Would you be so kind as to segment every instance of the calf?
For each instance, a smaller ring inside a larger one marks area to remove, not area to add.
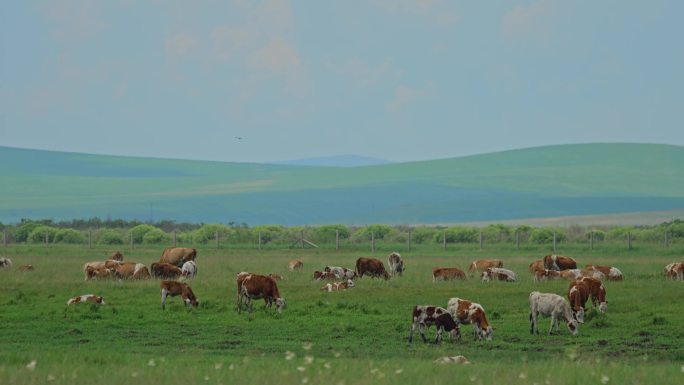
[[[567,280],[572,281],[582,277],[582,273],[580,269],[564,269],[566,270],[562,270],[559,272],[561,277]]]
[[[400,276],[402,275],[404,270],[405,270],[402,258],[400,254],[396,252],[392,252],[388,258],[388,265],[390,269],[390,274],[393,276],[399,275]]]
[[[100,261],[88,262],[84,264],[83,269],[85,277],[85,281],[90,279],[93,277],[88,275],[88,268],[92,268],[91,271],[97,270],[101,271],[103,269],[107,268],[108,261],[112,267],[112,263],[122,262],[123,257],[120,253],[116,252],[111,255],[117,258],[122,258],[120,259],[109,259],[104,261]]]
[[[445,331],[449,332],[450,338],[455,341],[460,338],[460,328],[458,324],[447,310],[441,307],[425,305],[419,305],[413,307],[412,318],[412,323],[408,339],[411,343],[416,327],[419,327],[420,334],[424,342],[428,342],[425,336],[425,328],[430,326],[435,325],[437,329],[437,333],[435,343],[441,342],[442,338],[442,333]]]
[[[580,273],[581,277],[588,277],[596,279],[601,280],[605,279],[606,277],[600,270],[596,270],[592,268],[585,268],[580,270]]]
[[[584,323],[584,314],[587,301],[589,297],[589,289],[588,284],[580,280],[571,283],[568,290],[568,298],[573,311],[574,318],[580,323]]]
[[[151,277],[150,273],[148,269],[145,265],[141,263],[129,262],[120,262],[111,260],[107,260],[104,266],[111,270],[114,276],[120,279],[150,279]]]
[[[529,269],[528,267],[530,273],[534,274],[535,271],[545,269],[544,264],[544,260],[542,259],[534,261],[531,264],[530,262]]]
[[[240,294],[245,299],[250,313],[252,312],[252,304],[250,300],[264,298],[269,308],[275,300],[276,306],[276,311],[281,314],[286,305],[285,299],[281,297],[275,280],[270,277],[256,274],[247,274],[242,280]],[[239,307],[238,309],[239,313],[241,310]]]
[[[98,267],[96,268],[92,266],[87,266],[86,269],[86,280],[97,279],[103,279],[111,277],[111,271],[104,266]]]
[[[345,290],[349,288],[354,287],[354,283],[353,280],[349,279],[348,280],[344,282],[340,282],[328,283],[326,285],[322,286],[320,290],[329,292]]]
[[[336,266],[327,266],[324,268],[324,272],[333,273],[337,279],[352,279],[356,278],[356,272],[353,270],[342,267]]]
[[[551,317],[551,326],[548,334],[552,335],[555,324],[558,333],[560,333],[559,320],[563,319],[566,323],[569,331],[575,336],[578,332],[578,322],[574,319],[568,302],[562,297],[556,294],[550,293],[541,293],[537,291],[532,291],[529,296],[530,308],[530,334],[539,334],[539,331],[537,318],[539,314]]]
[[[315,271],[313,274],[313,278],[315,281],[319,281],[326,280],[326,279],[333,280],[337,279],[336,275],[333,272],[329,271],[320,272],[322,271]]]
[[[285,278],[281,275],[280,275],[273,273],[268,274],[268,276],[277,281],[279,280],[283,280]]]
[[[608,280],[617,281],[622,281],[624,278],[622,272],[618,269],[614,267],[588,264],[584,269],[592,269],[596,271],[600,271]]]
[[[553,270],[557,270],[574,269],[578,267],[575,260],[569,257],[564,256],[552,255],[546,255],[543,260],[544,260],[544,265],[546,269]]]
[[[160,284],[161,298],[161,307],[163,311],[165,308],[165,304],[167,296],[174,297],[180,295],[186,306],[190,305],[194,307],[198,307],[198,303],[197,299],[189,285],[185,283],[180,282],[176,281],[162,280]]]
[[[538,282],[550,279],[558,279],[562,278],[561,274],[559,271],[553,270],[543,269],[541,270],[536,270],[534,273],[534,282]]]
[[[471,263],[468,269],[468,273],[472,274],[479,273],[486,270],[488,268],[503,268],[503,261],[496,259],[485,259],[481,260],[476,260]]]
[[[301,270],[303,267],[303,262],[299,260],[293,260],[288,263],[288,270],[290,271]]]
[[[377,277],[381,277],[387,280],[391,277],[390,276],[385,269],[383,262],[377,259],[371,258],[359,257],[356,262],[356,275],[360,278],[365,275],[369,275],[373,278]]]
[[[453,280],[458,279],[465,280],[466,276],[465,272],[458,268],[440,267],[435,267],[432,272],[433,278],[433,282],[436,282],[438,280]]]
[[[76,296],[72,298],[67,301],[66,305],[72,305],[80,303],[90,302],[96,304],[102,305],[106,304],[102,296],[98,296],[91,294],[85,294],[87,295]]]
[[[583,277],[578,280],[586,284],[593,306],[598,308],[601,313],[605,313],[607,309],[606,291],[601,281],[593,278],[587,277]]]
[[[667,279],[678,281],[684,281],[684,262],[680,262],[678,263],[671,263],[666,266],[664,270],[664,273]]]
[[[152,263],[150,267],[151,269],[151,273],[152,277],[166,279],[175,279],[181,276],[182,272],[180,268],[174,265],[167,263]]]
[[[190,260],[192,261],[185,261],[181,269],[181,276],[185,279],[190,279],[194,278],[197,273],[197,266],[195,260]]]
[[[484,309],[480,304],[472,302],[468,300],[457,298],[452,298],[448,301],[447,310],[454,318],[458,322],[462,324],[473,324],[474,339],[484,339],[491,341],[493,332],[493,328],[489,324]]]
[[[488,282],[493,279],[496,280],[508,282],[512,282],[516,281],[516,274],[512,271],[507,269],[499,268],[489,268],[482,272],[481,277],[481,282]]]

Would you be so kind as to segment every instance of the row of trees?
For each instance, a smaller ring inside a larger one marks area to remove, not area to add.
[[[46,221],[25,220],[15,225],[2,227],[12,242],[84,244],[91,235],[93,243],[110,245],[134,243],[139,244],[167,244],[172,241],[175,231],[176,241],[181,244],[205,244],[216,241],[217,236],[222,242],[239,243],[254,243],[260,240],[262,244],[271,243],[291,245],[301,240],[302,236],[311,242],[323,244],[335,242],[337,238],[353,243],[363,243],[372,238],[390,243],[406,243],[410,234],[412,244],[443,243],[473,243],[481,241],[488,243],[511,242],[542,244],[552,243],[555,235],[556,242],[587,242],[590,238],[596,241],[623,241],[629,235],[631,240],[653,242],[663,241],[666,235],[670,241],[684,238],[684,221],[676,220],[655,226],[625,227],[586,227],[582,226],[554,227],[509,226],[501,224],[493,224],[482,227],[454,226],[394,226],[379,224],[363,226],[328,225],[302,227],[298,226],[264,225],[250,227],[245,224],[201,224],[177,226],[171,221],[149,224],[130,222],[130,227],[112,227],[106,226],[84,229],[79,226],[72,228]]]

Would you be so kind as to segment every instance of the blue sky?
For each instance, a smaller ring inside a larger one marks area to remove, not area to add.
[[[398,161],[442,158],[551,144],[598,142],[645,142],[684,145],[683,109],[684,71],[684,1],[445,1],[438,0],[268,1],[127,1],[5,1],[1,3],[2,58],[0,92],[0,145],[90,153],[249,162],[264,162],[352,153]]]

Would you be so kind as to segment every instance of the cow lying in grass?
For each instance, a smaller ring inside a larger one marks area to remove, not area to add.
[[[517,278],[516,279],[516,274],[512,271],[507,269],[501,268],[488,268],[481,273],[481,282],[488,282],[491,280],[495,280],[509,282],[515,282]]]
[[[98,296],[91,294],[85,294],[87,295],[76,296],[72,298],[67,301],[66,305],[72,305],[80,303],[84,303],[89,302],[95,304],[103,305],[106,303],[105,302],[102,296]]]
[[[347,281],[343,282],[339,282],[327,283],[326,285],[322,286],[320,290],[329,292],[336,291],[342,291],[355,286],[353,280],[349,279]]]

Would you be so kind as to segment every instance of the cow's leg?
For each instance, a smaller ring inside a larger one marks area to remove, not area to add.
[[[552,313],[551,318],[551,324],[548,335],[553,335],[553,333],[554,325],[558,322],[557,317],[555,313]]]
[[[419,332],[422,338],[423,342],[427,342],[427,340],[425,334],[425,330],[426,326],[424,323],[420,323],[419,326]]]
[[[435,340],[435,344],[439,344],[440,343],[442,338],[442,334],[444,330],[444,328],[442,327],[437,327],[437,331]]]
[[[530,334],[534,334],[536,332],[537,335],[539,335],[538,321],[537,316],[538,318],[538,314],[535,309],[530,312]]]
[[[413,334],[414,334],[416,326],[416,322],[413,322],[410,329],[409,334],[408,340],[410,344],[411,343],[412,343]]]
[[[166,288],[163,288],[161,291],[161,309],[164,310],[165,308],[165,304],[166,298],[168,294],[168,292]]]

